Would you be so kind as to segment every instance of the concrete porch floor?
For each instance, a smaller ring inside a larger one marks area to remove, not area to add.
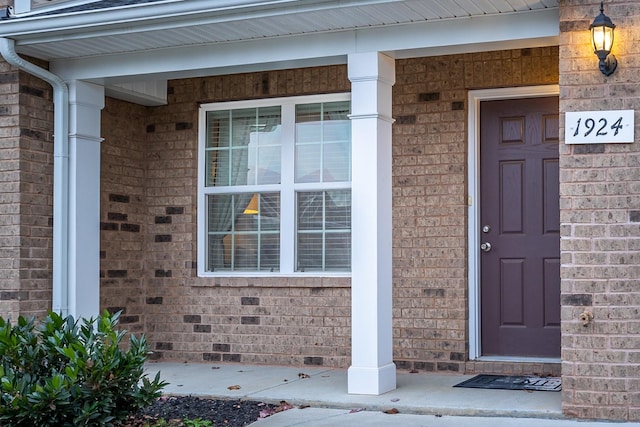
[[[164,390],[165,394],[253,400],[274,403],[284,400],[294,405],[309,405],[311,408],[289,410],[260,421],[256,424],[261,427],[290,426],[346,426],[350,425],[385,426],[461,426],[473,423],[475,427],[490,426],[528,426],[535,422],[535,426],[591,426],[612,425],[606,422],[588,422],[566,419],[561,413],[561,392],[495,390],[456,388],[452,386],[473,376],[469,375],[447,375],[427,373],[412,373],[397,371],[397,389],[379,396],[351,395],[347,393],[347,370],[316,367],[285,367],[219,363],[212,364],[151,362],[146,365],[147,374],[152,377],[160,370],[162,379],[170,383]],[[381,412],[395,407],[400,413],[392,416]],[[350,413],[351,409],[362,409],[362,412]],[[635,422],[624,425],[640,425]],[[230,390],[229,386],[240,386]]]

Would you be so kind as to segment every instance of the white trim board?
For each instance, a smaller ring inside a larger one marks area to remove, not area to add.
[[[482,358],[480,329],[480,290],[479,233],[480,207],[479,200],[480,184],[479,173],[480,135],[479,131],[480,121],[480,102],[491,100],[555,96],[559,95],[559,85],[542,85],[536,86],[475,90],[469,91],[468,98],[469,111],[468,117],[468,267],[469,305],[469,359],[474,361]],[[529,361],[529,358],[510,358],[510,361]]]

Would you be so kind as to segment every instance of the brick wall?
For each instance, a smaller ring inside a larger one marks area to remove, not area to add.
[[[401,60],[396,61],[397,81],[393,89],[394,115],[393,158],[394,274],[394,356],[399,367],[430,371],[519,373],[527,372],[557,372],[557,366],[542,364],[529,365],[468,362],[467,335],[468,316],[467,245],[467,90],[473,89],[558,83],[558,48],[541,48]]]
[[[0,64],[0,194],[0,298],[0,316],[15,319],[18,315],[31,316],[43,316],[51,306],[52,250],[52,232],[53,112],[51,89],[48,84],[25,73],[19,72],[3,61]]]
[[[156,358],[198,361],[236,361],[253,363],[316,364],[345,367],[349,365],[350,343],[350,295],[348,279],[288,278],[198,278],[196,274],[197,122],[198,103],[347,91],[351,88],[342,66],[170,81],[168,106],[134,110],[125,103],[109,101],[105,110],[104,133],[118,125],[124,116],[134,136],[105,134],[103,153],[103,210],[103,306],[124,309],[129,320],[143,326],[153,344]],[[544,368],[518,365],[467,365],[466,205],[466,101],[468,88],[557,83],[557,48],[542,48],[397,61],[397,83],[394,89],[394,249],[394,318],[395,358],[400,368],[462,372],[481,369],[505,371],[532,370],[540,373]],[[139,243],[141,234],[145,240],[143,273],[139,269],[138,249],[122,250],[122,238],[130,245]],[[146,218],[132,217],[142,187]],[[123,223],[141,224],[140,233],[122,230]],[[146,113],[146,123],[128,119]],[[144,178],[141,183],[138,168],[143,164]],[[136,160],[141,152],[145,156],[141,163]],[[135,148],[144,139],[143,150]],[[130,160],[123,164],[120,155]]]
[[[21,296],[20,292],[19,271],[14,263],[20,258],[19,219],[19,187],[20,163],[18,157],[19,141],[19,108],[18,79],[19,73],[4,62],[0,62],[0,208],[0,316],[14,319],[19,315]]]
[[[169,106],[146,108],[108,98],[103,115],[101,246],[101,308],[123,311],[122,323],[131,331],[145,331],[153,343],[157,358],[203,361],[216,360],[348,367],[350,344],[350,296],[348,279],[204,279],[196,277],[197,104],[204,102],[349,91],[345,66],[329,67],[170,81]],[[394,318],[395,358],[399,367],[432,371],[472,372],[478,370],[519,371],[523,365],[487,366],[467,363],[466,267],[466,90],[473,88],[552,83],[557,80],[557,48],[543,48],[449,56],[398,61],[394,101],[394,269]],[[24,109],[34,115],[27,136],[34,141],[49,138],[51,116],[36,117],[39,110],[51,114],[47,87],[25,86],[24,106],[43,104],[43,108]],[[50,283],[50,263],[23,271],[35,277],[16,285],[16,290],[27,291],[39,273],[43,283]],[[34,307],[46,308],[50,303],[49,289],[41,286],[44,297],[36,297],[37,286],[24,296]],[[41,210],[38,225],[41,234],[50,233],[50,220]],[[45,171],[50,158],[44,156],[39,170]],[[41,241],[50,248],[49,236]],[[38,126],[46,128],[39,135]]]
[[[640,420],[640,324],[639,320],[640,306],[640,150],[637,140],[639,128],[636,114],[636,142],[632,144],[561,145],[561,213],[563,360],[563,409],[566,414],[577,417]],[[560,67],[561,71],[561,112],[594,110],[639,109],[640,5],[637,1],[605,1],[605,13],[617,24],[614,51],[619,63],[617,72],[608,78],[599,72],[597,59],[591,50],[588,27],[599,11],[599,1],[562,2]],[[578,320],[582,311],[591,311],[594,317],[593,322],[586,327]]]
[[[129,331],[140,332],[144,324],[145,292],[145,256],[147,212],[145,194],[145,146],[146,128],[145,121],[146,111],[145,107],[107,98],[103,112],[101,126],[104,139],[101,148],[101,217],[100,221],[101,237],[101,259],[100,276],[101,308],[112,312],[123,311],[119,323]]]
[[[47,83],[21,71],[19,84],[20,100],[20,243],[21,248],[19,270],[21,292],[28,293],[26,300],[21,302],[20,309],[21,315],[41,317],[51,308],[51,295],[53,243],[53,115],[52,89]],[[32,61],[43,67],[45,64]]]
[[[196,272],[197,129],[198,103],[231,100],[350,91],[345,66],[312,69],[290,70],[171,81],[169,85],[169,105],[150,109],[146,125],[146,162],[145,197],[147,209],[145,259],[145,329],[153,345],[155,358],[178,360],[337,366],[349,366],[350,322],[349,280],[274,278],[198,278]]]

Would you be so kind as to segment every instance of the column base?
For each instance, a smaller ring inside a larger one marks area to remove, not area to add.
[[[348,394],[376,395],[380,395],[392,390],[396,389],[396,366],[393,362],[389,364],[376,368],[362,367],[357,367],[351,366],[348,370]]]

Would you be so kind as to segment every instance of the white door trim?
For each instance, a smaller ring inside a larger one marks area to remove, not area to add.
[[[480,217],[479,190],[480,186],[479,173],[480,135],[479,131],[480,121],[480,102],[490,100],[554,96],[559,95],[559,85],[542,85],[536,86],[475,90],[469,91],[468,98],[468,236],[468,273],[469,295],[469,360],[478,360],[482,355],[481,349],[480,322],[480,299],[479,224]]]

